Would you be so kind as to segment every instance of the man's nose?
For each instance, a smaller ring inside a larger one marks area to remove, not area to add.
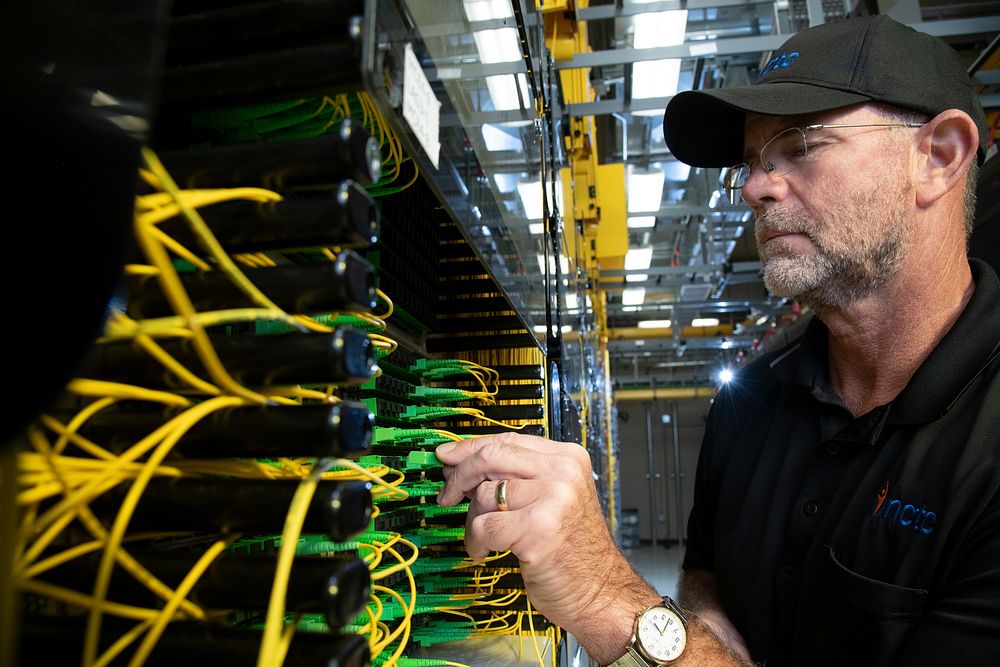
[[[754,164],[741,192],[742,199],[755,210],[768,204],[783,200],[787,196],[788,184],[784,177],[771,175],[759,164]]]

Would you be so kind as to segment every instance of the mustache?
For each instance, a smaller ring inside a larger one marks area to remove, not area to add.
[[[812,227],[804,214],[784,208],[772,208],[755,217],[755,236],[760,239],[767,235],[791,233],[800,234],[812,238]]]

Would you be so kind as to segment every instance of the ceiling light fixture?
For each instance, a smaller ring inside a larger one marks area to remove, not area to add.
[[[644,302],[645,292],[645,288],[625,288],[622,293],[622,304],[625,306],[636,306],[640,305]]]
[[[483,21],[493,19],[500,19],[513,17],[513,13],[510,0],[463,0],[463,5],[467,19],[471,22]]]
[[[482,125],[482,133],[485,144],[488,151],[510,151],[523,152],[523,143],[520,138],[513,135],[494,125],[488,124]]]
[[[696,327],[714,327],[720,325],[720,320],[716,318],[694,318],[691,323],[691,326]]]
[[[647,320],[639,321],[637,325],[640,328],[669,328],[671,325],[671,319],[663,319],[661,320]]]
[[[543,215],[542,188],[540,180],[536,179],[518,181],[516,188],[525,211],[525,217],[532,220],[542,219]],[[559,210],[563,211],[563,196],[561,183],[557,182],[555,188],[555,203]],[[549,210],[553,210],[551,184],[549,183]]]
[[[637,49],[653,48],[683,44],[685,39],[688,10],[671,10],[660,12],[649,12],[637,14],[633,17],[634,26],[633,41],[633,47]]]
[[[651,228],[655,227],[656,221],[656,216],[649,215],[651,216],[635,216],[627,218],[627,227],[631,229]]]
[[[634,16],[633,48],[644,49],[679,45],[684,43],[688,13],[686,9],[669,11],[642,13]],[[640,99],[670,97],[677,93],[681,64],[681,59],[667,59],[638,61],[632,65],[632,99]],[[659,109],[634,111],[632,115],[662,115]]]
[[[476,31],[473,35],[480,57],[480,61],[485,64],[509,62],[519,62],[523,57],[521,52],[518,34],[515,28],[501,28],[499,29]]]
[[[569,264],[567,256],[562,255],[560,258],[560,268],[561,274],[565,276],[569,274]],[[545,272],[545,256],[538,253],[537,258],[540,272],[544,274]],[[550,256],[549,259],[549,267],[550,273],[555,273],[555,262],[554,258]]]
[[[517,110],[522,109],[522,101],[526,104],[530,104],[526,79],[523,74],[514,75],[510,74],[487,76],[486,83],[495,110],[499,111],[508,110]],[[518,86],[521,90],[520,98],[518,92]]]
[[[633,167],[629,165],[626,176],[628,203],[627,207],[629,213],[647,212],[658,211],[662,202],[664,183],[664,174],[662,170],[656,168],[644,169]]]
[[[650,267],[652,255],[653,247],[645,247],[643,248],[635,248],[627,250],[624,260],[624,267],[626,271],[641,270],[647,269]]]

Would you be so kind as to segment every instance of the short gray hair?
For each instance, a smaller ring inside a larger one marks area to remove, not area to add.
[[[979,169],[978,160],[974,159],[967,170],[965,187],[963,195],[963,217],[966,239],[970,238],[973,228],[977,202],[976,193],[979,176]],[[906,123],[926,123],[931,119],[926,114],[881,103],[875,103],[871,106],[876,114],[895,122]]]

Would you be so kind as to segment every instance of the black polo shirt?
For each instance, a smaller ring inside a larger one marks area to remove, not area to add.
[[[817,319],[794,343],[749,365],[715,398],[700,457],[684,567],[715,572],[726,611],[746,639],[755,660],[777,665],[1000,665],[1000,280],[985,263],[970,261],[976,288],[967,308],[896,399],[855,419],[830,388],[827,359],[827,328]],[[906,331],[900,331],[900,345],[906,345]]]

